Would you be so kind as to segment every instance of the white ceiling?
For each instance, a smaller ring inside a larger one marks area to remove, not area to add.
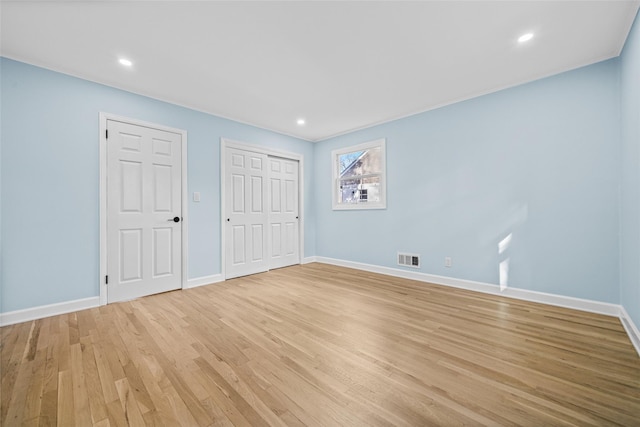
[[[346,2],[186,2],[55,1],[35,2],[21,0],[1,2],[1,52],[3,56],[232,119],[314,141],[441,106],[592,63],[619,55],[638,8],[639,1],[536,1]],[[532,41],[519,45],[516,40],[523,32],[536,33]],[[131,59],[135,65],[127,70],[116,62],[121,55]],[[302,128],[295,123],[300,116],[308,121]]]

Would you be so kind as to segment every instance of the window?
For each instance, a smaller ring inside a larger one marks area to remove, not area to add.
[[[386,208],[385,139],[378,140],[338,150],[332,151],[333,175],[333,210],[350,209],[377,209]]]

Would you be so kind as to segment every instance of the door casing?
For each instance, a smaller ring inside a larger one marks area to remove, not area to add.
[[[301,154],[277,150],[269,148],[241,142],[225,138],[221,138],[220,171],[221,195],[220,225],[221,241],[220,251],[221,255],[221,270],[222,278],[226,279],[226,235],[225,231],[226,221],[226,180],[225,176],[226,168],[226,148],[233,148],[297,161],[299,166],[298,192],[299,214],[300,219],[298,224],[299,228],[299,236],[298,240],[299,250],[299,264],[303,264],[304,254],[304,221],[305,217],[304,212],[304,158]]]
[[[100,189],[100,256],[99,275],[100,305],[107,305],[107,285],[105,280],[107,273],[107,142],[106,133],[108,120],[123,122],[134,125],[152,128],[174,133],[180,134],[182,139],[181,150],[182,154],[181,163],[181,182],[182,194],[181,198],[182,222],[181,262],[182,266],[181,288],[186,288],[188,273],[188,227],[187,158],[187,132],[183,130],[106,113],[101,112],[99,116],[99,125]]]

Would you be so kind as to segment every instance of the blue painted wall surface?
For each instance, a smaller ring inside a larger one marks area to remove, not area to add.
[[[98,181],[98,113],[102,111],[187,130],[189,141],[189,192],[201,191],[202,203],[189,202],[189,278],[220,273],[220,220],[219,139],[223,137],[300,153],[305,155],[305,253],[394,267],[397,250],[422,254],[422,272],[498,284],[498,264],[509,259],[509,286],[614,303],[621,301],[639,324],[637,300],[639,231],[638,81],[638,31],[635,27],[622,57],[482,97],[314,144],[6,59],[0,60],[2,129],[1,186],[2,312],[89,297],[98,295],[99,186]],[[388,209],[372,211],[331,211],[331,150],[383,137],[387,138]],[[498,243],[511,234],[511,244],[499,254]],[[624,145],[621,152],[621,111],[624,116]],[[444,268],[444,256],[453,257],[453,268]],[[622,182],[622,211],[619,197]]]
[[[620,301],[636,325],[640,327],[640,22],[637,16],[636,21],[629,35],[621,56],[622,147],[621,224],[621,280]]]
[[[619,62],[614,59],[492,94],[324,141],[315,146],[315,168],[317,224],[317,255],[396,268],[396,252],[401,251],[421,254],[421,272],[495,284],[499,283],[499,263],[509,258],[508,286],[619,304],[619,241],[620,125]],[[332,211],[331,206],[331,150],[380,138],[387,139],[388,206],[386,210],[356,211]],[[497,244],[510,234],[510,246],[500,255]],[[453,257],[453,268],[444,268],[445,256]]]
[[[188,192],[199,191],[202,197],[201,203],[189,202],[189,277],[194,278],[220,273],[220,137],[303,154],[305,158],[305,192],[312,195],[313,147],[311,143],[47,70],[2,58],[0,64],[1,70],[2,156],[1,160],[2,232],[1,312],[5,312],[99,295],[99,112],[105,112],[186,130],[188,134]],[[315,235],[313,198],[305,199],[305,256],[314,255]]]

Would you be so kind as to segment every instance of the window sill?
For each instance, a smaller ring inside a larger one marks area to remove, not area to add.
[[[367,205],[359,204],[353,204],[351,205],[334,205],[332,209],[335,210],[375,210],[386,209],[386,205],[380,204],[371,204]]]

